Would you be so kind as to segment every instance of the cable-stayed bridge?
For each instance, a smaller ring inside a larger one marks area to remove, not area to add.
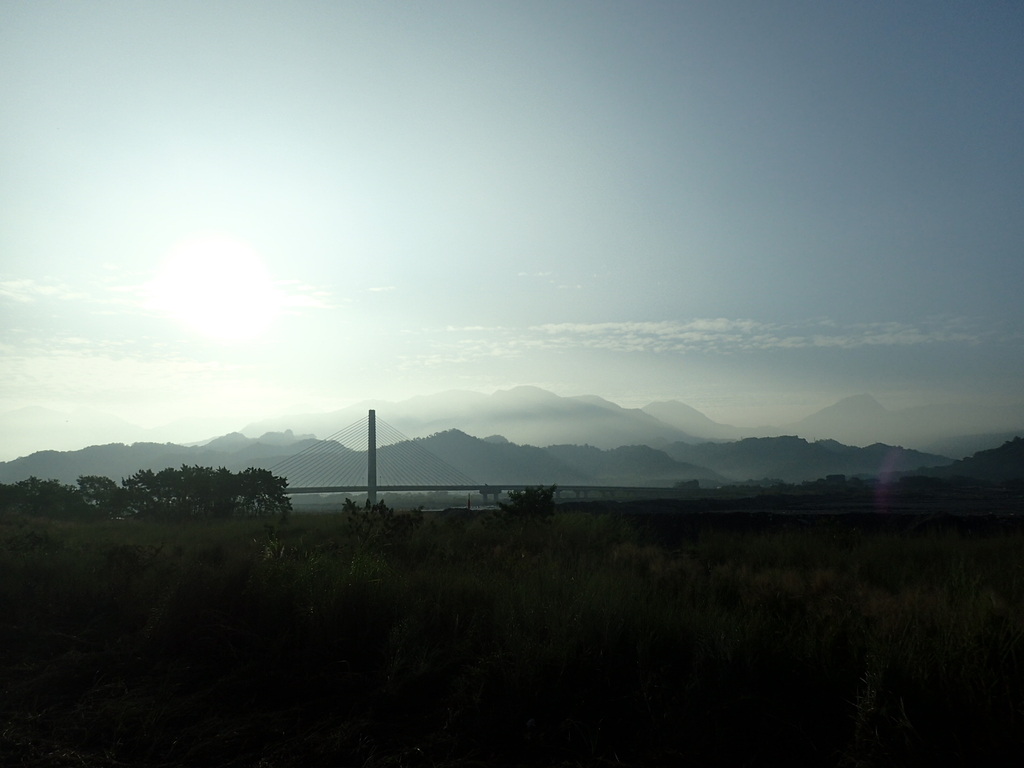
[[[290,494],[347,492],[364,493],[375,503],[377,491],[479,491],[484,486],[448,464],[423,447],[419,441],[412,440],[384,421],[376,419],[375,410],[369,410],[368,415],[272,467],[274,473],[288,478]]]
[[[478,482],[451,466],[424,447],[422,441],[410,439],[382,420],[377,420],[375,410],[369,410],[368,415],[298,453],[271,467],[271,471],[288,479],[287,494],[366,493],[371,503],[376,503],[378,492],[456,491],[481,493],[485,501],[491,496],[496,501],[502,492],[526,489],[526,484],[486,484]],[[671,493],[676,489],[656,489],[645,487],[558,485],[559,492],[574,492],[577,498],[587,496],[592,492],[611,494],[619,492]]]

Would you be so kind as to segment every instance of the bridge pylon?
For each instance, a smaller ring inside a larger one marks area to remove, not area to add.
[[[449,465],[426,448],[420,439],[410,439],[383,420],[377,420],[375,410],[370,409],[365,417],[291,455],[271,467],[272,471],[287,478],[289,487],[305,493],[326,492],[366,493],[371,504],[377,503],[382,492],[398,492],[422,489],[429,490],[476,488],[477,482]]]
[[[370,504],[376,504],[377,500],[377,477],[376,454],[376,427],[375,410],[370,409],[368,413],[367,469],[367,498]]]

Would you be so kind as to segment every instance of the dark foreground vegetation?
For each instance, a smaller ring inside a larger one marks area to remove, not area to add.
[[[704,514],[666,538],[623,515],[567,512],[549,516],[535,497],[538,511],[524,519],[512,505],[496,515],[396,515],[384,505],[285,520],[209,519],[184,523],[142,518],[71,523],[10,512],[0,519],[0,762],[3,766],[684,765],[1018,765],[1024,729],[1024,534],[1004,526],[962,532],[904,525],[898,530],[871,529],[838,515],[810,517],[801,524],[751,531],[727,513]]]
[[[169,521],[190,521],[287,514],[291,509],[291,502],[285,494],[287,480],[265,469],[249,468],[236,473],[223,468],[183,465],[180,469],[166,468],[157,472],[147,469],[138,471],[118,483],[106,476],[91,475],[79,476],[74,486],[52,479],[41,479],[34,476],[12,484],[0,484],[0,513],[20,513],[28,516],[75,521],[97,520],[110,518]]]

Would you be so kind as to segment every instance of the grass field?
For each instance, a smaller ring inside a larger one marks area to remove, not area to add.
[[[549,523],[519,524],[437,515],[413,526],[352,525],[351,515],[294,515],[286,522],[241,521],[174,525],[129,521],[77,524],[11,517],[0,520],[0,764],[33,766],[636,765],[859,765],[1018,764],[1024,739],[1024,536],[864,533],[830,517],[804,530],[750,534],[704,529],[673,551],[659,545],[620,516],[560,513]]]

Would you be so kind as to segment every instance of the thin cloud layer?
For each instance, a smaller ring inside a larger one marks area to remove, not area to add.
[[[86,294],[62,283],[44,282],[23,278],[4,281],[0,281],[0,296],[18,303],[31,303],[41,300],[72,300],[88,298]]]
[[[524,329],[473,326],[459,329],[448,326],[444,337],[435,341],[434,348],[459,349],[453,359],[463,360],[467,356],[519,355],[530,349],[568,350],[579,349],[666,354],[716,353],[727,354],[777,349],[848,348],[950,344],[977,344],[987,336],[959,320],[921,324],[910,324],[894,322],[863,323],[840,326],[826,320],[800,325],[771,324],[749,319],[700,318],[687,321],[578,323],[541,324]],[[423,358],[436,364],[440,357],[435,353]]]
[[[90,308],[94,311],[104,311],[119,310],[127,313],[133,311],[145,314],[154,314],[152,281],[117,283],[106,281],[91,283],[85,286],[73,287],[63,283],[39,281],[27,278],[16,278],[0,281],[0,301],[5,300],[18,304],[36,304],[55,301],[81,303],[83,309]],[[274,280],[268,309],[275,312],[294,313],[303,309],[330,309],[334,307],[329,292],[298,280]]]

